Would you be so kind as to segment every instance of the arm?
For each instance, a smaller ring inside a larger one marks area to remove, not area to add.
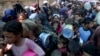
[[[33,41],[28,39],[27,44],[27,45],[29,48],[30,49],[36,53],[37,54],[39,55],[37,56],[44,56],[45,54],[45,53],[40,46],[39,46]]]

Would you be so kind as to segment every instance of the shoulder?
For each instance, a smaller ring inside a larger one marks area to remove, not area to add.
[[[99,30],[100,28],[100,26],[98,26],[96,30]]]
[[[80,28],[79,26],[79,31],[83,30],[83,29],[82,25]]]
[[[100,26],[98,26],[95,31],[94,33],[97,34],[100,32]]]
[[[35,42],[30,39],[26,38],[25,39],[25,44],[30,44]]]

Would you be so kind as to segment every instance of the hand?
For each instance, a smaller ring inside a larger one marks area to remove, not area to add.
[[[7,44],[5,48],[5,51],[10,50],[12,46],[12,44]]]
[[[4,50],[0,49],[0,56],[3,56],[3,51]]]
[[[13,44],[7,44],[5,48],[3,45],[1,49],[0,47],[0,56],[3,56],[3,53],[11,49],[12,45]]]

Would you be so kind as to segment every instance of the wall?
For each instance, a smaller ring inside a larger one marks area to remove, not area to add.
[[[4,14],[4,10],[6,10],[8,8],[12,8],[12,5],[18,1],[24,6],[27,5],[32,5],[32,3],[38,1],[36,0],[0,0],[0,15],[3,15]],[[39,0],[40,7],[42,5],[43,1],[44,0]],[[53,3],[51,2],[55,0],[53,0],[48,0],[50,4],[51,3]]]

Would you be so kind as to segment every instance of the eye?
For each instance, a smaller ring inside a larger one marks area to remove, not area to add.
[[[58,42],[58,44],[62,44],[62,42]]]
[[[7,39],[12,37],[10,36],[4,36],[4,38],[8,38]]]

